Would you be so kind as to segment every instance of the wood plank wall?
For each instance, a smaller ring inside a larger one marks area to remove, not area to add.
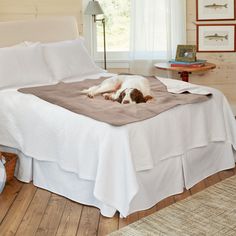
[[[40,17],[51,16],[66,16],[71,15],[76,17],[78,22],[79,29],[80,35],[82,32],[82,0],[0,0],[0,21],[6,21],[23,20],[32,19]]]
[[[226,96],[231,104],[236,104],[236,53],[198,53],[196,58],[203,59],[207,59],[208,61],[216,64],[217,68],[213,70],[203,74],[195,74],[191,75],[191,82],[204,85],[210,86],[218,89],[222,91]],[[196,0],[187,0],[187,43],[196,45]],[[228,21],[204,22],[200,24],[209,23],[215,23],[213,24],[221,23],[219,24],[226,23],[224,24],[231,23],[236,24],[236,21]]]

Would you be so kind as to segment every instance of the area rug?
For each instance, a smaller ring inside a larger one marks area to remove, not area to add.
[[[236,236],[236,175],[223,181],[181,201],[174,204],[136,222],[110,234],[110,236],[123,236],[121,235],[130,236],[157,235],[189,236],[193,235],[196,236],[205,235],[214,236],[218,235],[229,236]]]

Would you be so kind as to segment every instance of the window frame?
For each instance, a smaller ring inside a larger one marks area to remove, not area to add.
[[[99,52],[97,50],[97,28],[98,22],[94,22],[91,16],[87,15],[83,15],[83,21],[84,23],[83,28],[83,32],[86,43],[86,47],[87,47],[91,55],[95,61],[99,66],[103,67],[104,62],[103,57],[104,57],[104,53],[103,51]],[[107,60],[107,68],[129,68],[129,64],[130,50],[128,51],[108,51],[106,52]],[[83,0],[83,13],[85,9],[89,1],[90,0]],[[98,20],[102,16],[97,16]]]

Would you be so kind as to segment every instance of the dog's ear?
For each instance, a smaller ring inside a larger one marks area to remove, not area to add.
[[[125,91],[122,91],[119,96],[118,99],[114,100],[120,103],[122,103],[123,100],[126,94],[125,95]]]
[[[146,102],[152,99],[153,99],[153,97],[149,95],[148,95],[144,97],[145,101]]]
[[[131,93],[130,94],[131,99],[137,103],[144,103],[146,102],[144,97],[141,91],[137,89],[133,89]]]

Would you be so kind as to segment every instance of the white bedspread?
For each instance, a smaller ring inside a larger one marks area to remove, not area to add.
[[[221,92],[210,88],[200,87],[201,89],[210,91],[213,95],[211,99],[203,103],[180,106],[174,108],[148,120],[119,127],[115,127],[69,111],[65,109],[46,102],[32,95],[21,94],[15,90],[8,90],[0,91],[0,144],[19,149],[25,154],[38,160],[56,162],[63,170],[75,173],[81,178],[95,181],[94,195],[99,200],[119,210],[124,217],[128,214],[130,202],[138,191],[138,185],[135,172],[153,168],[158,161],[180,155],[193,148],[205,146],[212,142],[224,141],[230,143],[236,150],[236,124],[228,103]],[[173,90],[176,85],[176,90],[189,88],[190,83],[179,83],[179,81],[167,79],[160,80]]]

